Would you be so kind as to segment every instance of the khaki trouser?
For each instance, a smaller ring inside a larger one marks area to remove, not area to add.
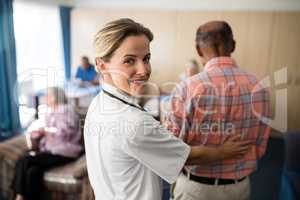
[[[234,184],[222,185],[212,185],[202,184],[188,179],[185,175],[181,174],[177,180],[176,183],[173,194],[174,196],[174,200],[250,200],[250,182],[248,178],[240,182]]]

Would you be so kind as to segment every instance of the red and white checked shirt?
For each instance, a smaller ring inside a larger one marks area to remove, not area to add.
[[[210,60],[205,66],[202,72],[179,84],[173,92],[170,99],[171,109],[167,116],[165,123],[169,130],[188,144],[192,146],[196,146],[203,145],[213,147],[221,145],[231,135],[241,135],[242,140],[251,140],[255,141],[250,150],[243,158],[226,160],[207,165],[197,165],[185,167],[191,174],[204,177],[231,179],[238,179],[247,176],[255,170],[257,166],[257,161],[265,152],[270,132],[270,128],[268,124],[270,116],[270,99],[268,90],[257,80],[255,76],[248,73],[239,67],[231,57],[218,57]]]

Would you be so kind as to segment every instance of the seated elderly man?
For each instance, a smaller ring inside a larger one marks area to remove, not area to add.
[[[52,87],[47,90],[46,100],[48,108],[47,109],[45,115],[33,123],[31,127],[29,127],[27,135],[29,147],[33,150],[28,154],[27,154],[18,161],[16,165],[16,172],[12,187],[16,194],[16,199],[19,200],[25,199],[32,200],[40,200],[40,192],[42,188],[43,173],[49,168],[67,163],[72,161],[79,156],[83,148],[81,144],[81,135],[79,127],[79,118],[71,106],[67,104],[67,100],[64,91],[61,89],[56,87]]]
[[[84,56],[81,59],[81,64],[77,69],[76,73],[75,78],[81,81],[80,85],[84,86],[87,85],[98,85],[99,83],[99,78],[94,66],[89,61],[88,57]]]

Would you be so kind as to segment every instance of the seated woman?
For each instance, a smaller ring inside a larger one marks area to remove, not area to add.
[[[48,169],[52,167],[65,164],[74,160],[82,151],[80,127],[79,126],[79,118],[70,105],[67,104],[67,100],[64,91],[57,87],[52,87],[47,90],[46,100],[48,108],[44,116],[37,120],[39,125],[33,128],[31,127],[28,133],[30,139],[29,142],[32,150],[35,150],[27,154],[18,161],[16,165],[16,172],[12,187],[15,192],[17,200],[21,200],[25,199],[32,200],[39,200],[43,183],[43,173]]]

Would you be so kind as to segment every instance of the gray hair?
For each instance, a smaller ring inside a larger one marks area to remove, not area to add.
[[[233,34],[232,30],[230,26],[227,22],[223,21],[211,21],[199,27],[196,34],[196,43],[201,47],[210,47],[215,48],[221,45],[222,43],[227,50],[231,48],[233,41]]]
[[[49,93],[53,95],[55,100],[55,103],[59,105],[60,104],[67,104],[68,102],[66,95],[63,89],[59,87],[49,87],[47,90],[48,95]]]

